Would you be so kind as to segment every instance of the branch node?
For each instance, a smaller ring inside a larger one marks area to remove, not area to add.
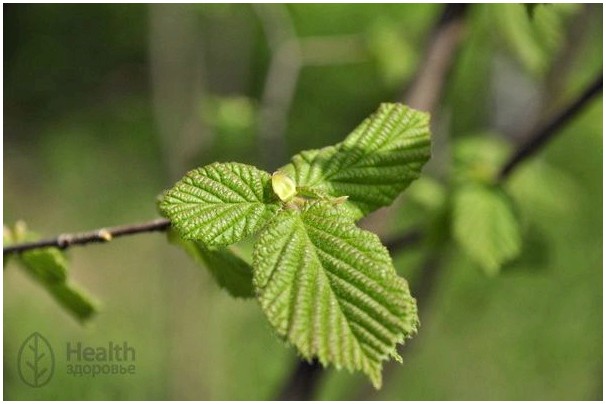
[[[73,241],[73,237],[71,235],[67,234],[60,234],[57,238],[57,247],[61,249],[65,249],[70,246]]]
[[[100,240],[107,242],[111,241],[113,237],[112,236],[110,232],[106,229],[100,229],[97,234]]]

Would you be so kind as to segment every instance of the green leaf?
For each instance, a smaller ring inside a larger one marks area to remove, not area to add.
[[[75,286],[68,283],[68,263],[64,254],[58,248],[51,247],[31,250],[16,255],[17,261],[31,277],[41,284],[53,297],[56,301],[66,309],[80,321],[88,320],[91,316],[97,312],[96,304],[85,293],[78,290]],[[29,230],[24,222],[19,221],[12,228],[4,227],[4,245],[38,240],[38,236]]]
[[[382,362],[390,356],[397,357],[396,345],[416,332],[418,321],[416,303],[410,294],[406,280],[397,276],[390,257],[376,235],[358,228],[342,209],[321,201],[306,204],[301,211],[294,209],[285,209],[263,229],[255,246],[253,255],[254,283],[263,311],[279,334],[293,344],[306,359],[317,357],[323,365],[333,364],[338,368],[363,371],[371,380],[376,388],[380,388]]]
[[[479,182],[492,183],[509,156],[511,147],[509,143],[505,141],[503,137],[491,132],[481,132],[476,134],[458,139],[454,144],[453,148],[453,153],[455,181],[458,183],[465,184],[471,182]]]
[[[195,262],[206,267],[211,273],[219,285],[227,290],[232,296],[246,298],[254,297],[253,282],[253,271],[251,266],[227,247],[209,247],[200,242],[185,240],[180,237],[172,228],[168,233],[169,242],[182,247]]]
[[[256,232],[274,215],[280,206],[271,188],[271,175],[248,165],[237,163],[214,163],[207,166],[190,171],[171,189],[164,194],[159,206],[163,214],[171,220],[172,224],[184,239],[201,241],[207,245],[227,245],[238,241]]]
[[[97,304],[84,292],[79,290],[76,286],[66,283],[59,283],[57,284],[46,284],[46,287],[49,292],[55,299],[59,303],[80,321],[85,321],[91,318],[97,311]]]
[[[380,207],[389,205],[415,179],[419,176],[422,168],[430,156],[429,114],[411,109],[401,104],[393,104],[383,103],[377,112],[364,121],[340,144],[317,150],[304,151],[293,157],[292,162],[280,170],[295,180],[297,186],[305,188],[314,188],[333,197],[350,196],[344,205],[354,219],[358,219]]]
[[[44,283],[58,283],[65,282],[67,278],[67,261],[64,255],[56,248],[42,248],[21,253],[20,257],[20,261],[32,276]]]
[[[499,187],[474,184],[467,184],[456,190],[454,196],[454,208],[453,227],[454,237],[462,249],[490,275],[497,274],[503,264],[517,257],[521,249],[521,242],[520,227],[514,211],[514,207],[508,196]]]
[[[51,283],[64,282],[67,278],[67,260],[58,248],[43,248],[24,252],[18,255],[18,258],[23,267],[35,278],[44,283]],[[39,238],[37,234],[29,230],[23,221],[19,221],[11,228],[4,225],[4,245],[6,246],[18,243],[29,242],[35,241]]]

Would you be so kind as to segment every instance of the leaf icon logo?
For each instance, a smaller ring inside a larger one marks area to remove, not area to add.
[[[21,380],[26,384],[32,387],[41,387],[45,385],[51,380],[54,370],[55,360],[53,351],[47,339],[37,332],[33,332],[23,343],[20,348],[18,356],[18,369]]]

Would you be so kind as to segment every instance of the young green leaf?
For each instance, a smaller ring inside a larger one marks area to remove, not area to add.
[[[226,245],[234,243],[259,230],[276,212],[280,205],[271,188],[271,175],[252,166],[238,163],[214,163],[191,171],[171,189],[164,194],[159,206],[163,214],[170,219],[172,224],[184,239],[201,241],[207,245]]]
[[[344,214],[342,208],[323,201],[309,203],[302,209],[283,209],[260,233],[253,255],[255,287],[263,310],[278,334],[294,345],[305,358],[317,357],[323,365],[333,364],[338,368],[361,371],[368,375],[376,388],[380,388],[382,362],[391,355],[397,357],[396,345],[416,332],[418,321],[416,303],[410,294],[406,281],[396,275],[390,256],[376,235],[357,228],[351,218]]]
[[[430,144],[429,115],[400,104],[383,103],[377,112],[364,121],[340,144],[317,150],[304,151],[293,157],[291,163],[280,170],[286,174],[296,182],[297,186],[327,193],[333,197],[350,196],[344,205],[354,219],[358,219],[380,207],[389,205],[415,179],[419,176],[422,168],[430,156]]]
[[[253,271],[251,266],[227,247],[209,247],[200,242],[187,240],[182,239],[172,228],[168,233],[169,242],[181,246],[192,259],[197,263],[206,267],[211,273],[219,285],[227,290],[232,296],[246,298],[254,297],[253,282]]]
[[[97,312],[96,303],[84,293],[68,282],[67,260],[64,254],[57,248],[50,247],[23,252],[17,256],[17,261],[26,271],[29,275],[43,286],[54,298],[60,304],[80,321],[86,321]],[[5,226],[4,233],[4,239],[5,245],[27,241],[34,241],[39,237],[28,229],[24,222],[17,222],[12,229]]]
[[[20,260],[26,269],[36,278],[45,283],[58,283],[65,282],[67,278],[67,261],[64,255],[56,248],[45,248],[25,252],[20,255]]]
[[[23,267],[35,278],[44,283],[53,283],[64,282],[67,278],[67,260],[61,251],[56,248],[46,248],[27,251],[22,253],[18,257],[18,258]],[[29,230],[23,221],[18,221],[12,228],[4,226],[4,246],[29,241],[34,241],[39,238],[35,233]]]
[[[296,186],[295,182],[290,178],[286,175],[279,171],[275,171],[272,176],[272,188],[274,192],[283,202],[287,202],[293,198],[297,194]]]
[[[63,283],[51,284],[47,284],[45,285],[50,294],[54,297],[56,301],[66,309],[80,321],[83,322],[91,318],[97,311],[97,304],[84,292],[80,290],[75,286],[69,283],[61,282]]]
[[[454,208],[453,227],[454,237],[462,249],[490,275],[496,274],[504,263],[518,256],[521,249],[521,238],[519,225],[512,203],[506,194],[498,187],[475,184],[467,184],[456,190],[454,196]]]

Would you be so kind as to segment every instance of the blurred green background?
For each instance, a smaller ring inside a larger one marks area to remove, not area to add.
[[[442,12],[442,5],[41,5],[4,5],[4,224],[24,219],[32,229],[46,236],[156,218],[155,197],[189,169],[215,161],[244,161],[272,171],[300,150],[337,143],[382,102],[398,100],[419,67],[431,28]],[[467,256],[451,245],[439,252],[443,263],[434,289],[423,305],[422,326],[390,380],[371,398],[399,400],[581,400],[602,398],[602,102],[600,96],[531,162],[521,167],[508,183],[526,228],[523,255],[495,277],[486,276]],[[274,398],[296,363],[296,352],[277,339],[255,301],[235,300],[219,288],[206,270],[199,268],[158,232],[69,250],[71,277],[102,302],[101,313],[81,327],[17,266],[9,263],[4,273],[4,399],[140,399],[262,400]],[[435,134],[443,141],[425,175],[443,180],[448,172],[451,148],[473,136],[514,144],[535,122],[568,102],[602,70],[602,5],[539,5],[530,16],[523,5],[471,5],[466,17],[466,32],[432,122]],[[65,373],[66,358],[58,354],[54,379],[41,389],[30,388],[19,379],[16,363],[20,343],[35,330],[43,334],[59,354],[70,340],[94,346],[125,340],[137,349],[137,374],[128,376],[73,377]],[[318,399],[353,399],[359,386],[368,384],[364,377],[328,369],[319,387]],[[387,233],[395,234],[427,219],[421,187],[412,185]],[[410,280],[414,295],[427,247],[422,244],[394,256],[398,271]]]

